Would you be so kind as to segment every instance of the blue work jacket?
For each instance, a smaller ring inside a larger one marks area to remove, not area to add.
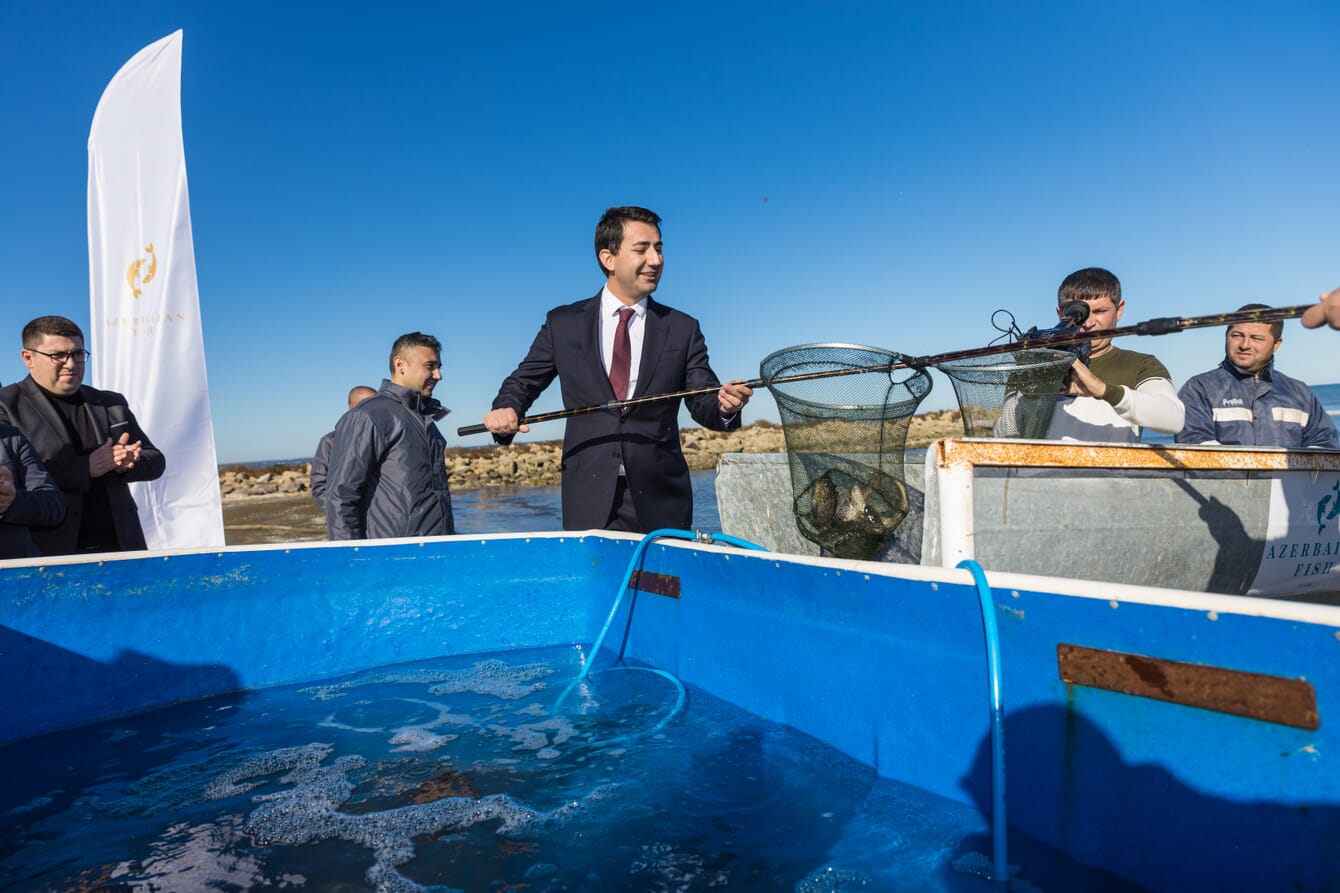
[[[1176,436],[1176,442],[1188,444],[1215,442],[1226,445],[1245,445],[1340,450],[1340,439],[1334,422],[1308,386],[1275,370],[1273,361],[1254,375],[1235,366],[1226,358],[1217,369],[1190,378],[1178,393],[1186,409],[1184,428]]]

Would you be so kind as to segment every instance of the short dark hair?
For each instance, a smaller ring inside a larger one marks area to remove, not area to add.
[[[1282,338],[1283,328],[1283,319],[1275,319],[1277,320],[1261,321],[1261,322],[1269,325],[1274,339],[1278,341]],[[1273,308],[1268,305],[1259,303],[1250,303],[1238,308],[1238,312],[1257,310],[1269,310]],[[1229,329],[1233,328],[1230,324]]]
[[[395,358],[403,353],[407,353],[411,348],[418,347],[428,348],[441,354],[441,343],[434,337],[417,331],[404,334],[398,337],[392,347],[389,360],[390,371],[394,374],[395,370],[394,365]]]
[[[1065,277],[1058,290],[1058,307],[1073,301],[1090,301],[1104,296],[1110,297],[1114,304],[1121,304],[1121,287],[1118,278],[1111,272],[1103,268],[1092,267],[1078,270]]]
[[[624,226],[626,221],[640,222],[657,227],[658,231],[661,218],[653,212],[645,208],[634,206],[609,207],[603,214],[596,227],[594,243],[597,260],[603,274],[608,277],[609,271],[600,261],[600,251],[607,249],[617,256],[622,245],[624,234]]]
[[[360,385],[352,388],[349,392],[347,398],[348,407],[351,408],[363,399],[367,399],[367,397],[360,397],[359,395],[366,391],[368,397],[377,395],[376,389],[366,385]]]
[[[44,336],[52,336],[84,339],[84,334],[78,325],[68,318],[57,316],[43,316],[35,319],[26,324],[22,331],[22,344],[25,349],[35,349]]]

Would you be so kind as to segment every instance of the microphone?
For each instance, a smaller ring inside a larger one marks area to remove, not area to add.
[[[1060,306],[1060,319],[1069,320],[1072,327],[1077,328],[1087,321],[1090,314],[1090,307],[1086,301],[1072,300]]]

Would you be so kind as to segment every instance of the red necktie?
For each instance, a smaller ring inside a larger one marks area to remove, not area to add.
[[[626,400],[630,374],[631,354],[631,343],[628,329],[630,320],[635,311],[631,308],[624,308],[617,311],[619,318],[615,335],[609,378],[616,400]]]

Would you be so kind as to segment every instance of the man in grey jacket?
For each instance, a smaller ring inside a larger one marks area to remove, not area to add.
[[[317,504],[324,509],[324,499],[334,438],[334,430],[324,435],[319,442],[310,466],[310,491]],[[347,409],[351,409],[363,401],[376,395],[377,391],[369,386],[359,385],[350,390],[347,400]]]
[[[434,423],[449,412],[431,395],[441,378],[440,342],[432,336],[413,331],[395,340],[390,357],[391,378],[383,381],[378,394],[357,404],[339,420],[335,429],[324,503],[329,538],[339,540],[443,535],[455,533],[444,452],[446,441]]]

